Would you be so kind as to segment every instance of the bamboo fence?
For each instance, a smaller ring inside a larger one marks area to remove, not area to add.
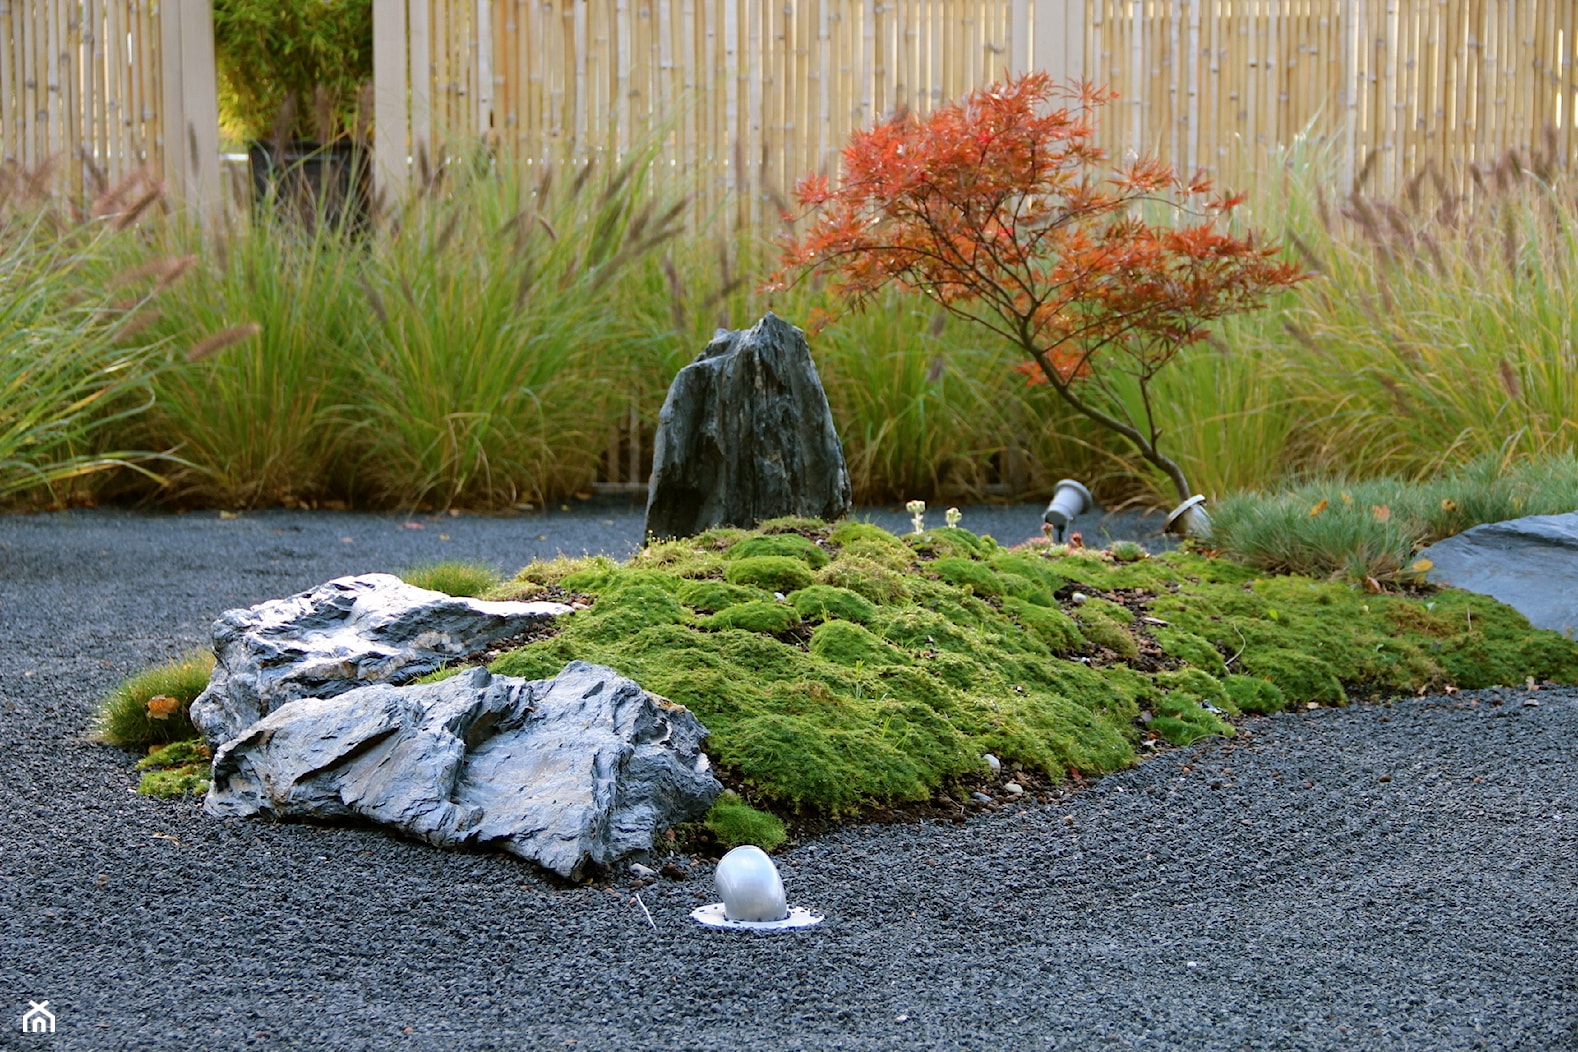
[[[1246,184],[1270,151],[1301,139],[1327,152],[1346,190],[1362,175],[1366,191],[1390,193],[1429,165],[1466,190],[1470,165],[1489,166],[1510,150],[1552,152],[1555,163],[1571,163],[1578,76],[1573,64],[1578,5],[1574,0],[1089,0],[1086,75],[1120,92],[1122,115],[1111,115],[1102,136],[1108,149],[1156,153],[1186,172],[1203,166],[1224,182]]]
[[[1156,153],[1187,173],[1205,167],[1226,185],[1245,186],[1273,148],[1303,141],[1325,151],[1344,189],[1362,175],[1368,189],[1386,193],[1429,165],[1466,187],[1468,166],[1488,164],[1509,150],[1537,148],[1556,164],[1573,160],[1578,78],[1573,59],[1578,0],[371,0],[375,10],[375,91],[381,174],[395,187],[408,177],[414,157],[435,161],[461,143],[481,141],[532,164],[587,161],[657,136],[665,178],[684,180],[706,209],[728,209],[734,222],[771,222],[800,175],[833,168],[850,131],[900,109],[922,111],[1007,74],[1035,67],[1104,84],[1122,96],[1106,114],[1100,137],[1111,154]],[[145,164],[184,196],[215,193],[212,50],[208,0],[0,0],[0,159],[32,169],[53,158],[79,190],[100,170],[111,180]]]
[[[11,165],[35,179],[41,171],[54,173],[49,189],[100,198],[113,184],[131,178],[165,182],[179,199],[211,207],[218,199],[217,93],[214,80],[212,27],[208,0],[0,0],[0,164]]]

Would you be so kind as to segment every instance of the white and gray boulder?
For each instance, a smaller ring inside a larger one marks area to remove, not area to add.
[[[569,605],[546,602],[488,602],[417,588],[388,573],[339,578],[297,595],[226,612],[212,626],[212,642],[217,664],[208,685],[191,707],[192,720],[212,747],[228,741],[281,706],[305,698],[328,698],[371,683],[403,684],[526,632],[539,621],[571,612]]]
[[[752,527],[765,519],[793,515],[833,520],[847,516],[851,507],[851,483],[831,412],[803,332],[769,312],[751,330],[719,330],[697,359],[677,373],[662,408],[656,434],[645,524],[645,534],[661,538],[690,536],[716,526]]]
[[[1533,516],[1477,526],[1428,547],[1420,554],[1433,564],[1426,577],[1433,583],[1447,585],[1490,596],[1520,612],[1535,626],[1578,638],[1578,511],[1566,514]]]
[[[604,667],[574,661],[553,679],[532,681],[471,669],[441,682],[411,686],[367,685],[330,698],[300,699],[265,716],[216,752],[206,808],[212,815],[320,819],[355,818],[378,822],[437,846],[499,849],[529,860],[569,879],[652,847],[654,833],[705,813],[721,789],[700,746],[707,731],[692,714]]]

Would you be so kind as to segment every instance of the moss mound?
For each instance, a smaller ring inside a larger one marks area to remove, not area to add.
[[[864,624],[876,617],[877,607],[868,599],[856,591],[835,586],[818,584],[800,590],[789,596],[789,600],[802,617],[808,620],[823,621],[838,619]]]
[[[713,805],[703,820],[705,826],[725,849],[743,845],[754,845],[769,853],[783,844],[788,837],[784,822],[777,816],[750,806],[737,793],[725,792]]]
[[[828,555],[810,539],[796,533],[776,533],[751,536],[730,547],[725,554],[725,559],[734,560],[766,556],[788,557],[798,559],[814,570],[825,566],[829,560]]]
[[[1509,608],[1470,594],[1371,595],[1342,583],[1260,575],[1231,563],[1181,551],[1153,557],[1039,546],[1010,550],[962,530],[943,528],[901,539],[868,524],[786,520],[754,534],[730,529],[651,546],[623,567],[603,558],[532,564],[518,578],[595,596],[592,608],[563,621],[560,633],[500,657],[494,671],[537,678],[553,675],[571,658],[601,662],[694,711],[711,731],[708,753],[758,806],[837,817],[873,806],[923,799],[978,772],[984,752],[1056,779],[1071,770],[1093,775],[1132,764],[1144,740],[1180,744],[1232,731],[1231,716],[1452,685],[1468,688],[1535,678],[1578,681],[1578,644],[1534,629]],[[730,801],[706,821],[725,844],[763,838],[747,805]]]
[[[725,578],[730,584],[754,586],[768,591],[789,593],[806,587],[813,583],[811,570],[804,561],[796,557],[777,555],[745,556],[728,563],[724,573]]]
[[[199,738],[174,742],[154,749],[135,765],[137,769],[145,772],[141,777],[138,789],[139,794],[163,798],[175,798],[190,794],[198,795],[206,792],[209,786],[211,753]]]

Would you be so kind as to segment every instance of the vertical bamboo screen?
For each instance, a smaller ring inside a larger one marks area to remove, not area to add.
[[[375,0],[381,168],[389,178],[404,178],[406,158],[475,136],[532,163],[625,150],[645,135],[660,136],[663,169],[698,192],[704,207],[734,202],[739,222],[769,218],[800,174],[833,166],[849,132],[903,106],[920,111],[1008,73],[1039,66],[1062,76],[1086,76],[1121,93],[1101,131],[1110,153],[1156,152],[1188,172],[1204,166],[1229,185],[1246,185],[1265,149],[1302,135],[1330,153],[1345,182],[1364,172],[1368,187],[1387,190],[1432,161],[1449,179],[1512,148],[1553,145],[1557,161],[1572,160],[1578,79],[1574,56],[1578,0]],[[205,42],[209,0],[0,0],[0,158],[33,169],[53,159],[73,190],[83,190],[91,164],[113,180],[147,163],[180,194],[211,193],[211,49]]]
[[[207,0],[45,0],[0,0],[0,160],[34,173],[52,165],[55,188],[79,196],[141,171],[151,179],[163,178],[180,198],[209,204],[218,198],[217,107],[213,74],[212,31]]]
[[[1578,76],[1573,60],[1578,0],[379,0],[410,5],[411,97],[425,96],[429,112],[411,119],[420,128],[485,136],[499,148],[533,163],[626,150],[644,134],[660,135],[663,167],[697,191],[705,207],[733,200],[739,222],[769,220],[799,175],[832,167],[849,132],[899,108],[923,110],[1011,72],[1036,67],[1066,78],[1084,76],[1119,91],[1100,133],[1110,154],[1157,153],[1187,173],[1204,167],[1226,185],[1245,186],[1268,148],[1304,139],[1329,153],[1345,185],[1362,173],[1370,190],[1390,190],[1431,161],[1450,179],[1508,149],[1544,145],[1552,131],[1559,160],[1571,159]]]
[[[732,204],[741,222],[775,214],[796,178],[834,162],[850,131],[901,107],[922,110],[1008,73],[1012,10],[1032,0],[673,0],[379,0],[386,6],[403,5],[409,27],[410,141],[434,153],[448,137],[477,135],[530,164],[624,152],[651,135],[657,137],[663,174],[685,180],[704,210]],[[404,86],[388,79],[375,89],[379,100],[406,97]]]
[[[0,0],[0,158],[34,171],[49,162],[60,165],[58,172],[77,193],[84,189],[89,161],[112,180],[146,163],[158,163],[161,105],[158,63],[152,60],[159,46],[159,24],[149,4],[138,0]]]
[[[1431,163],[1449,179],[1464,180],[1468,164],[1488,164],[1510,149],[1546,148],[1553,132],[1556,161],[1572,161],[1578,82],[1573,39],[1578,30],[1578,3],[1573,0],[1089,0],[1086,75],[1119,91],[1123,98],[1102,134],[1109,149],[1155,152],[1187,172],[1205,166],[1227,185],[1247,185],[1266,148],[1290,144],[1300,135],[1331,154],[1346,188],[1362,173],[1366,190],[1388,192]]]

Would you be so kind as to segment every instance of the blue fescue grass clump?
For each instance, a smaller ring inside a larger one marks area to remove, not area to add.
[[[1508,461],[1500,456],[1483,457],[1458,470],[1420,482],[1389,478],[1360,481],[1337,479],[1313,481],[1268,494],[1239,494],[1212,509],[1212,545],[1231,557],[1265,571],[1343,577],[1356,582],[1396,583],[1417,581],[1430,567],[1416,563],[1418,549],[1477,525],[1532,515],[1560,514],[1578,510],[1578,457],[1567,455]]]

